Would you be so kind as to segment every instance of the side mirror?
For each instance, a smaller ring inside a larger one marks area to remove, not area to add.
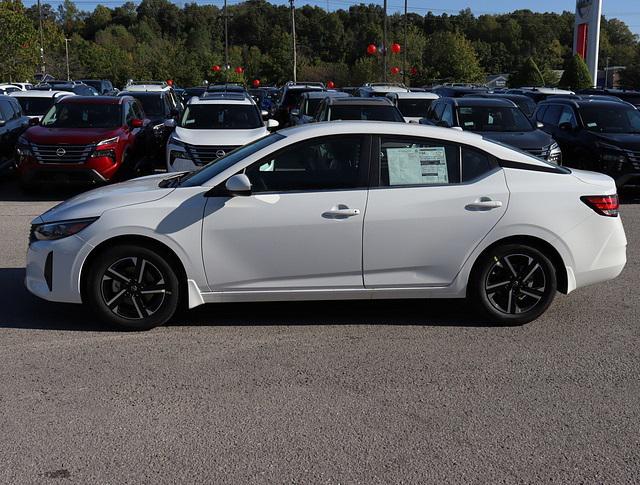
[[[566,132],[571,132],[573,131],[573,127],[571,123],[565,122],[566,123],[562,123],[559,125],[559,129]]]
[[[236,174],[226,180],[225,187],[228,193],[233,196],[251,196],[252,186],[250,181],[246,174]]]
[[[144,126],[144,121],[141,119],[135,118],[131,120],[130,125],[133,128],[140,128]]]
[[[272,130],[278,128],[280,124],[279,123],[277,120],[272,119],[268,119],[266,125],[266,126],[268,130]]]
[[[536,122],[536,126],[539,130],[540,129],[544,128],[544,124],[542,122],[538,121]]]
[[[4,120],[0,120],[0,127],[2,127],[6,125],[6,121]]]
[[[300,110],[296,108],[294,108],[290,110],[290,115],[293,116],[300,116]]]
[[[164,125],[165,127],[173,129],[174,128],[177,126],[177,123],[175,119],[171,118],[164,121]]]
[[[261,115],[263,119],[265,119],[269,116],[269,112],[266,110],[261,110]]]

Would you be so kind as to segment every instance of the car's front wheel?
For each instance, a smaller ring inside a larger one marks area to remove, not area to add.
[[[149,249],[134,245],[123,245],[110,248],[98,256],[87,270],[89,275],[86,281],[85,292],[89,306],[96,311],[100,318],[108,323],[122,328],[144,330],[164,324],[174,315],[178,307],[180,286],[178,278],[171,266],[161,255]]]
[[[524,324],[536,319],[545,312],[554,299],[557,288],[557,281],[555,269],[549,258],[536,248],[519,244],[509,244],[491,249],[482,256],[476,266],[470,282],[470,292],[477,307],[494,322],[505,324]]]

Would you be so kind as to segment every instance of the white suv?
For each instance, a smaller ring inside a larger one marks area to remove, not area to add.
[[[425,118],[431,104],[435,99],[439,99],[439,95],[431,92],[393,92],[387,94],[387,96],[401,112],[406,122],[411,123],[419,123],[420,119]]]
[[[50,91],[32,90],[25,91],[17,90],[8,95],[16,98],[20,104],[25,115],[29,116],[30,118],[40,120],[59,99],[69,96],[75,96],[74,93],[66,91],[58,91],[54,90]]]
[[[173,119],[166,122],[167,126],[176,126],[167,143],[166,152],[167,170],[171,172],[190,171],[224,156],[232,150],[263,137],[278,126],[278,122],[271,119],[264,122],[263,117],[266,113],[261,111],[247,92],[209,92],[200,97],[194,97],[190,100],[178,125]]]

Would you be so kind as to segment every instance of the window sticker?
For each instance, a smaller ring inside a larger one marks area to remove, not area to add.
[[[597,123],[593,122],[589,123],[586,125],[590,128],[593,128],[598,126]]]
[[[446,184],[449,182],[445,148],[443,147],[411,147],[409,148],[390,148],[386,150],[387,155],[390,185]]]
[[[473,109],[470,107],[459,107],[459,113],[462,115],[469,115],[473,114]]]

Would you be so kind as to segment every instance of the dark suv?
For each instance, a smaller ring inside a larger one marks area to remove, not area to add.
[[[555,98],[538,104],[534,119],[543,124],[543,129],[554,137],[561,146],[566,164],[573,167],[602,172],[614,178],[618,187],[633,185],[640,185],[640,112],[629,104],[614,100],[580,99],[570,99]]]
[[[102,80],[84,79],[79,82],[81,82],[93,88],[101,95],[105,95],[112,96],[118,93],[109,80]]]
[[[14,159],[16,143],[21,134],[29,127],[30,121],[29,117],[24,115],[21,107],[16,98],[5,96],[0,96],[0,174],[6,173],[13,167],[15,163]]]
[[[319,106],[314,117],[315,121],[356,120],[388,121],[393,122],[405,122],[404,118],[398,109],[389,98],[383,97],[361,98],[363,97],[330,97],[324,99]]]
[[[283,87],[282,96],[277,105],[275,112],[275,119],[279,122],[281,127],[288,126],[291,124],[290,111],[298,106],[302,94],[311,91],[327,91],[322,83],[297,83],[289,82]]]
[[[43,118],[40,125],[29,128],[18,141],[18,171],[23,186],[30,189],[33,185],[52,182],[83,183],[98,183],[135,176],[146,169],[145,161],[148,122],[139,102],[131,97],[92,97],[68,96],[56,103]]]
[[[593,88],[579,91],[578,90],[578,94],[589,95],[597,95],[612,96],[618,98],[631,104],[640,110],[640,91],[627,90],[617,89],[609,89]]]
[[[460,129],[477,133],[487,138],[521,149],[550,162],[560,164],[562,160],[562,154],[558,145],[551,136],[538,128],[521,110],[514,102],[507,99],[474,97],[464,97],[460,98],[440,98],[431,105],[426,119],[420,123]]]

